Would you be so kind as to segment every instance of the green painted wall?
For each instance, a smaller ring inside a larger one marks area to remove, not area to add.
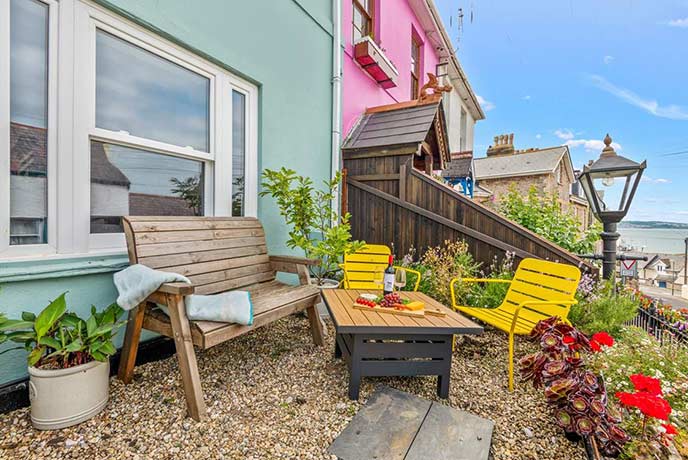
[[[195,51],[252,81],[259,86],[259,172],[266,168],[290,167],[318,182],[329,177],[330,165],[331,120],[332,16],[331,0],[259,0],[245,1],[205,0],[201,3],[184,0],[97,0],[103,5]],[[16,316],[23,310],[37,312],[62,292],[69,291],[67,298],[70,309],[85,315],[93,304],[100,309],[116,300],[116,291],[112,283],[112,273],[127,264],[124,254],[115,257],[92,257],[88,258],[15,262],[0,259],[0,311]],[[286,232],[282,221],[270,198],[260,198],[259,215],[266,229],[270,253],[289,253],[284,244]],[[0,356],[0,385],[27,376],[24,351],[13,351]]]

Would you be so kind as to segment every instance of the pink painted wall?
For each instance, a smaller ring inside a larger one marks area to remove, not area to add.
[[[420,87],[425,81],[427,72],[435,73],[435,68],[439,61],[438,57],[407,0],[375,0],[375,35],[377,44],[399,72],[396,87],[385,90],[356,63],[354,57],[352,37],[353,33],[352,19],[353,15],[353,0],[345,0],[343,4],[342,19],[342,30],[345,47],[343,61],[343,135],[347,135],[360,115],[369,107],[407,101],[411,99],[411,60],[412,36],[415,35],[422,45]]]

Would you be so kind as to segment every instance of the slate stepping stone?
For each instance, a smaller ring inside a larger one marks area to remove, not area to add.
[[[387,387],[381,387],[376,391],[329,448],[329,452],[342,460],[473,460],[488,459],[494,423],[466,412],[453,409],[447,406]]]

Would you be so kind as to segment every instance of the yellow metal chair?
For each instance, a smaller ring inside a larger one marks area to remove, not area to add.
[[[381,279],[376,281],[376,277],[388,266],[389,256],[391,252],[390,248],[384,245],[368,244],[360,250],[354,253],[345,255],[344,259],[344,263],[340,265],[344,273],[344,278],[341,283],[345,289],[362,289],[379,290],[382,288],[380,283]],[[415,285],[413,290],[417,292],[421,279],[421,273],[415,270],[395,265],[394,268],[398,270],[402,270],[408,273],[413,273],[416,277]]]
[[[509,391],[513,391],[513,372],[514,334],[525,335],[529,334],[537,322],[555,315],[566,321],[571,306],[576,303],[575,294],[581,275],[580,271],[576,266],[529,258],[521,260],[512,280],[462,278],[455,278],[450,283],[453,308],[509,333]],[[456,303],[455,286],[458,282],[510,283],[510,286],[501,305],[495,309],[461,306]]]

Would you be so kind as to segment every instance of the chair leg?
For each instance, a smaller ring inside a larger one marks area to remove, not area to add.
[[[207,418],[206,407],[203,399],[203,395],[198,368],[191,335],[190,324],[186,315],[184,301],[182,295],[167,295],[168,307],[173,331],[176,350],[186,401],[188,413],[194,419],[201,422]]]
[[[131,383],[133,375],[140,337],[146,306],[146,301],[129,311],[125,336],[121,352],[118,373],[118,378],[126,384]]]
[[[508,360],[509,360],[508,364],[509,380],[509,391],[513,393],[514,387],[514,378],[513,374],[514,370],[513,358],[514,354],[514,334],[510,332],[509,339],[509,355]]]
[[[316,305],[314,305],[306,309],[307,314],[310,324],[312,336],[314,341],[315,345],[320,346],[324,345],[323,330],[322,324],[320,320]]]

